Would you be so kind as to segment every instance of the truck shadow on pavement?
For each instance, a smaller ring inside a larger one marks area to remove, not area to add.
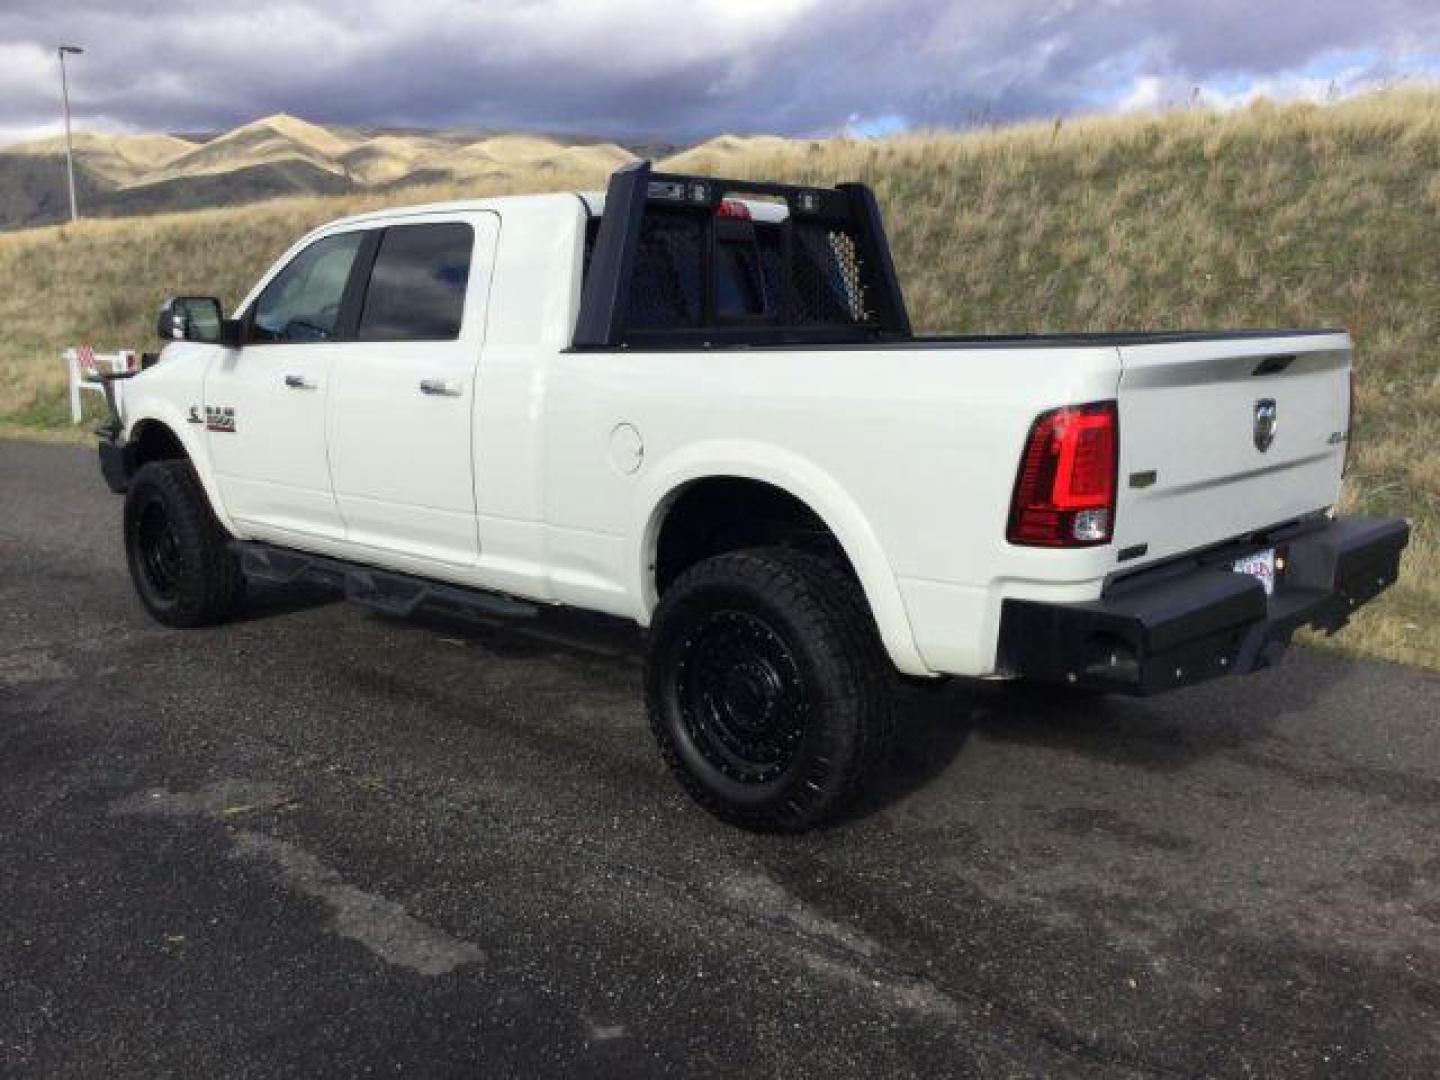
[[[1323,662],[1308,650],[1296,650],[1283,662],[1306,666],[1304,679],[1280,679],[1275,671],[1216,681],[1155,698],[1086,694],[1039,684],[955,679],[932,687],[908,685],[898,691],[896,746],[890,767],[850,818],[862,817],[900,801],[942,777],[976,737],[1085,757],[1112,766],[1158,772],[1179,772],[1214,756],[1234,753],[1249,744],[1273,738],[1276,721],[1287,715],[1304,712],[1346,674],[1348,662],[1329,656]]]
[[[232,623],[243,624],[293,614],[339,602],[343,599],[336,589],[316,584],[294,583],[279,585],[251,580],[246,583],[245,601],[241,609],[227,620]]]
[[[872,815],[939,780],[953,765],[974,737],[1034,746],[1127,768],[1167,772],[1183,770],[1202,760],[1269,738],[1280,717],[1305,711],[1347,673],[1349,662],[1294,649],[1282,664],[1304,665],[1304,678],[1282,680],[1275,671],[1217,681],[1149,699],[1087,694],[1035,684],[965,680],[897,685],[897,735],[894,756],[867,797],[835,825]],[[620,664],[636,677],[643,666],[644,633],[628,621],[567,609],[544,610],[531,620],[486,619],[426,609],[402,619],[376,615],[384,623],[463,640],[511,660],[560,655],[591,663]],[[322,589],[303,596],[256,596],[255,618],[329,601],[335,595]],[[635,712],[644,710],[637,695]]]

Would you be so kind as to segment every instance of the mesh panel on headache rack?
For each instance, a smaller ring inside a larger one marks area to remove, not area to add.
[[[869,322],[876,316],[867,306],[866,268],[862,262],[854,236],[848,232],[817,223],[803,221],[794,223],[790,295],[788,299],[789,321],[795,325]]]
[[[661,329],[699,326],[702,311],[704,223],[697,215],[650,213],[643,218],[636,254],[625,323],[627,327],[637,329]]]
[[[784,249],[781,229],[778,225],[756,226],[756,236],[759,253],[759,267],[767,301],[767,308],[780,306],[783,301],[782,296],[784,276]]]
[[[703,323],[707,221],[693,212],[673,213],[651,209],[642,219],[624,323],[627,329],[650,330],[699,328]],[[800,326],[865,324],[877,320],[870,306],[872,268],[864,264],[853,232],[830,224],[800,220],[791,222],[789,287],[781,317],[785,325]],[[755,236],[765,296],[779,297],[783,281],[784,246],[780,227],[758,225]]]

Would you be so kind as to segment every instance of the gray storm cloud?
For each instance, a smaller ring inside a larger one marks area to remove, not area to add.
[[[57,108],[53,46],[63,39],[87,46],[74,68],[74,99],[80,124],[175,130],[217,129],[268,112],[287,111],[330,123],[539,128],[581,133],[691,137],[728,129],[798,134],[834,130],[853,118],[897,117],[915,125],[948,125],[1110,108],[1137,100],[1137,88],[1296,84],[1333,67],[1347,85],[1363,85],[1407,72],[1440,70],[1440,6],[1433,0],[1369,0],[1360,16],[1353,0],[1207,0],[1020,0],[947,3],[936,0],[736,0],[679,4],[642,0],[527,0],[521,3],[276,0],[218,3],[207,0],[130,0],[126,2],[6,0],[0,8],[0,131],[52,123]]]

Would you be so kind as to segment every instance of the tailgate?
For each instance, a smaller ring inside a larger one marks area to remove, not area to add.
[[[1338,498],[1348,427],[1350,340],[1346,333],[1200,338],[1119,346],[1122,370],[1119,389],[1120,465],[1114,545],[1122,552],[1145,544],[1143,561],[1152,561],[1229,539],[1331,506]]]

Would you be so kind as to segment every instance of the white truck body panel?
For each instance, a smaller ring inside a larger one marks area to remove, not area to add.
[[[1068,602],[1098,598],[1107,576],[1332,506],[1339,492],[1350,342],[1345,334],[1134,344],[1039,339],[755,349],[570,351],[580,298],[584,233],[591,209],[573,194],[467,202],[364,215],[316,230],[275,265],[329,233],[421,220],[465,220],[477,225],[476,253],[460,339],[442,343],[209,346],[179,343],[126,390],[125,435],[149,420],[176,426],[224,525],[234,534],[541,601],[582,606],[647,623],[656,602],[655,543],[665,512],[687,484],[710,477],[748,477],[780,487],[808,505],[834,533],[859,577],[892,662],[907,674],[995,675],[1001,604],[1007,597]],[[1006,525],[1018,462],[1036,414],[1062,405],[1111,399],[1119,400],[1120,483],[1114,543],[1079,549],[1028,548],[1006,542]],[[1252,440],[1254,401],[1269,395],[1281,403],[1274,449],[1262,454]],[[182,421],[189,406],[235,408],[235,431],[197,434]],[[1248,375],[1258,357],[1296,355],[1292,370],[1261,378]],[[457,388],[454,395],[417,394],[420,378],[438,378]],[[283,377],[299,364],[315,389],[289,390]],[[1150,469],[1158,474],[1150,488],[1130,489],[1125,478]],[[1120,564],[1116,552],[1143,543],[1145,555]]]

